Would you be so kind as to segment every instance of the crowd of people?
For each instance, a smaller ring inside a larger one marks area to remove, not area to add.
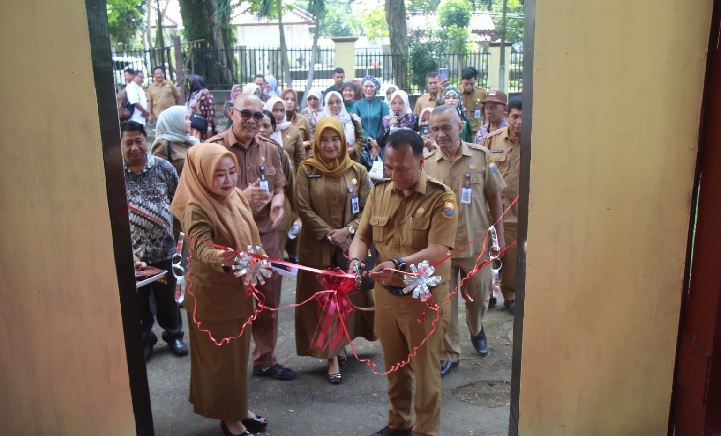
[[[344,322],[347,335],[330,347],[315,341],[323,309],[320,304],[304,304],[295,309],[296,354],[327,360],[326,380],[333,385],[342,384],[348,339],[380,340],[388,376],[388,424],[374,435],[439,435],[441,379],[460,364],[459,298],[463,298],[472,346],[482,358],[490,354],[482,322],[489,308],[496,305],[490,268],[483,268],[452,293],[477,263],[490,257],[484,239],[487,229],[494,224],[501,249],[515,241],[522,111],[521,96],[508,99],[504,92],[477,87],[478,70],[465,67],[457,89],[433,71],[426,76],[428,92],[418,98],[412,108],[406,92],[371,76],[347,82],[342,68],[333,70],[334,84],[325,90],[310,88],[301,101],[295,89],[280,89],[274,76],[257,74],[252,83],[234,85],[222,110],[229,123],[218,133],[213,96],[200,76],[189,75],[185,105],[181,104],[180,92],[159,67],[153,70],[153,80],[144,91],[142,71],[126,71],[126,88],[117,94],[133,250],[139,266],[150,265],[168,272],[165,278],[138,289],[147,362],[158,339],[151,330],[156,317],[173,354],[191,356],[190,401],[198,415],[219,420],[224,435],[244,435],[266,429],[269,420],[250,411],[247,382],[250,360],[254,376],[293,381],[297,373],[277,361],[278,311],[255,311],[257,304],[242,280],[233,274],[241,262],[235,251],[260,246],[263,254],[321,270],[331,268],[355,274],[363,270],[360,291],[350,296],[355,309]],[[182,304],[195,317],[188,325],[191,348],[185,344],[172,266],[179,230],[185,233],[190,258],[187,280],[193,290]],[[404,282],[405,272],[424,261],[434,266],[440,280],[429,289],[439,318],[424,316],[430,304],[412,296]],[[512,248],[504,255],[500,282],[505,308],[514,313],[516,254]],[[275,272],[256,286],[261,303],[270,309],[279,307],[282,277]],[[296,303],[302,303],[324,289],[314,272],[300,270],[296,282]],[[155,122],[155,138],[148,154],[146,123]],[[226,345],[214,345],[205,332],[216,338],[233,337]],[[425,340],[408,365],[401,363]],[[256,347],[250,350],[251,334]]]

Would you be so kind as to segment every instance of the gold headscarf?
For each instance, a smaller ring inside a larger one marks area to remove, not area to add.
[[[334,117],[322,117],[316,125],[316,134],[313,144],[313,157],[303,161],[300,165],[310,165],[323,175],[336,178],[341,176],[347,171],[353,167],[353,162],[349,156],[346,140],[343,127],[338,119]],[[322,157],[320,142],[322,134],[325,129],[331,129],[338,133],[341,142],[339,154],[337,158],[330,162],[325,161]]]
[[[186,207],[190,204],[195,204],[203,210],[212,223],[217,233],[233,243],[232,249],[246,250],[249,245],[261,245],[259,235],[249,203],[237,186],[227,198],[219,197],[212,193],[211,189],[217,166],[223,157],[230,157],[240,172],[240,168],[236,156],[220,144],[202,143],[191,147],[188,153],[183,171],[171,205],[171,210],[178,219],[182,219]]]

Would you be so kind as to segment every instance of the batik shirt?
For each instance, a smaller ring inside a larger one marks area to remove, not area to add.
[[[178,177],[175,169],[169,162],[152,155],[148,155],[145,165],[141,172],[136,174],[124,163],[124,170],[126,186],[127,199],[129,207],[129,219],[133,252],[144,262],[151,264],[170,259],[176,251],[172,229],[173,216],[170,210],[170,205],[178,184]]]

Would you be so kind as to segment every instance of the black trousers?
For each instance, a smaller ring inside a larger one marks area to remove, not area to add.
[[[179,306],[175,299],[176,279],[172,272],[172,258],[149,265],[168,272],[164,278],[151,283],[138,289],[139,300],[144,344],[155,344],[158,340],[157,336],[152,332],[154,317],[150,301],[151,292],[154,297],[158,324],[164,329],[162,336],[166,342],[183,338],[184,334],[182,330],[182,320]]]

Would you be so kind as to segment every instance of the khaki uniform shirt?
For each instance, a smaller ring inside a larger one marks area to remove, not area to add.
[[[471,240],[481,237],[455,256],[460,258],[472,256],[476,256],[482,252],[484,240],[483,236],[490,225],[488,199],[492,195],[500,192],[507,186],[502,177],[495,168],[488,168],[491,161],[491,154],[485,147],[461,141],[461,146],[458,156],[452,161],[447,158],[440,147],[430,152],[425,159],[424,167],[427,173],[451,188],[455,194],[458,204],[458,225],[455,248],[459,248]],[[462,203],[462,189],[466,186],[470,187],[471,191],[470,205]]]
[[[390,179],[382,179],[372,187],[356,233],[376,244],[377,254],[376,265],[393,258],[411,255],[433,244],[440,244],[452,249],[455,244],[458,216],[455,196],[450,188],[421,171],[419,180],[410,195],[405,198]],[[434,275],[442,276],[444,283],[448,281],[450,274],[450,258],[437,268]],[[404,287],[403,275],[395,274],[389,285]]]
[[[148,101],[152,106],[153,117],[157,119],[161,112],[171,106],[176,105],[177,100],[180,96],[179,91],[172,81],[166,78],[161,84],[158,84],[154,81],[149,85],[146,91]]]
[[[282,168],[278,147],[275,143],[257,135],[247,147],[240,145],[234,135],[231,128],[211,138],[207,142],[216,143],[224,146],[235,155],[239,163],[237,187],[243,190],[260,178],[262,173],[261,166],[265,167],[264,175],[269,185],[270,192],[274,195],[282,193],[287,181]],[[264,234],[271,231],[270,202],[261,210],[253,213],[259,233]]]
[[[520,141],[516,143],[512,142],[508,135],[509,126],[493,132],[484,140],[484,146],[491,151],[491,157],[498,169],[498,171],[503,177],[507,185],[506,189],[503,190],[502,195],[504,210],[508,208],[509,204],[519,195],[520,148]],[[512,208],[508,211],[504,217],[504,222],[517,223],[518,219],[518,203],[515,203]]]
[[[288,154],[292,159],[295,172],[300,164],[306,157],[305,148],[303,144],[303,139],[300,130],[292,124],[281,132],[282,137],[283,147]]]
[[[475,135],[484,120],[484,112],[482,100],[486,99],[487,93],[483,87],[474,87],[474,90],[470,93],[463,92],[461,96],[466,113],[466,117],[471,123],[473,135]],[[478,112],[478,117],[474,117],[476,109]]]
[[[414,108],[413,113],[419,116],[421,112],[425,107],[435,108],[437,103],[437,97],[433,98],[428,92],[417,99]]]

